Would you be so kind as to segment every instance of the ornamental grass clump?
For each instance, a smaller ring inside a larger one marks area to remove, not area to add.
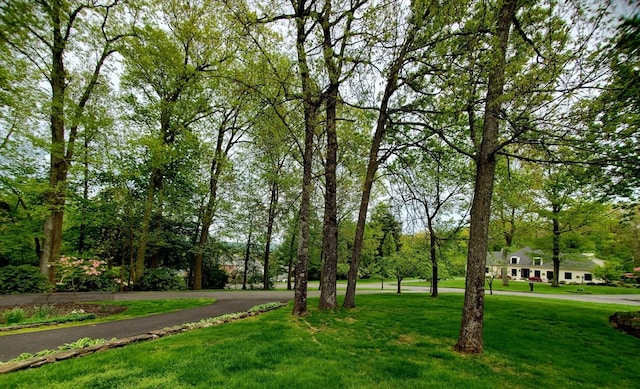
[[[43,304],[45,305],[35,306],[32,313],[31,318],[38,321],[43,321],[49,318],[56,316],[57,312],[55,306],[51,304]]]
[[[2,320],[4,324],[18,324],[24,321],[27,317],[27,311],[22,308],[17,307],[12,309],[5,312],[3,316]]]

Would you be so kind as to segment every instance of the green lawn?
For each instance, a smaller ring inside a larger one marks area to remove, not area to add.
[[[595,285],[574,285],[562,284],[558,287],[552,287],[550,283],[542,282],[536,282],[534,285],[534,292],[538,293],[553,294],[578,293],[589,294],[640,294],[640,288],[599,286]],[[524,292],[529,292],[529,282],[523,281],[509,280],[509,286],[503,286],[501,279],[495,279],[492,286],[493,290]],[[456,278],[448,280],[441,280],[438,284],[439,287],[464,289],[465,285],[465,278]],[[429,287],[431,283],[417,280],[408,280],[401,283],[402,286],[418,286]],[[489,292],[489,285],[485,282],[485,289]]]
[[[629,388],[637,386],[640,358],[637,352],[640,340],[612,329],[607,318],[617,310],[633,310],[638,308],[507,296],[486,296],[485,331],[485,352],[479,356],[464,356],[451,351],[458,333],[463,295],[446,293],[436,300],[424,294],[383,295],[361,295],[357,297],[358,309],[320,312],[316,309],[317,299],[310,299],[311,314],[303,318],[291,317],[291,306],[248,319],[44,366],[37,369],[17,372],[0,377],[0,388],[70,388],[435,388]]]

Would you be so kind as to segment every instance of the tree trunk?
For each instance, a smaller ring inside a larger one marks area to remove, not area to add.
[[[370,149],[366,173],[364,181],[354,239],[349,271],[347,277],[347,287],[343,307],[348,308],[355,308],[355,295],[358,272],[363,243],[364,233],[371,191],[377,170],[381,162],[378,156],[381,144],[387,128],[389,101],[398,88],[398,76],[403,67],[403,64],[407,55],[413,48],[416,32],[419,27],[413,24],[406,35],[402,46],[397,56],[391,66],[388,73],[384,92],[381,101],[379,114],[377,119],[376,126]]]
[[[278,184],[275,180],[271,184],[271,193],[268,213],[267,230],[264,258],[263,290],[268,290],[270,277],[269,276],[269,266],[270,248],[272,237],[273,232],[273,228],[278,201],[279,196],[278,191]]]
[[[64,53],[69,39],[62,31],[71,31],[76,19],[65,20],[67,24],[63,26],[63,19],[61,15],[67,12],[62,8],[67,5],[60,0],[55,0],[43,6],[51,19],[52,35],[53,39],[49,46],[51,50],[52,60],[49,78],[52,93],[51,102],[50,124],[52,139],[50,153],[50,188],[46,198],[50,213],[45,220],[43,249],[40,258],[40,269],[42,273],[48,275],[51,282],[55,282],[55,269],[49,264],[60,256],[68,171],[74,154],[74,144],[80,120],[89,99],[98,83],[98,78],[105,61],[112,52],[109,45],[119,38],[105,42],[102,52],[97,61],[90,79],[85,87],[73,113],[72,121],[68,142],[65,138],[65,115],[67,76],[64,64]],[[106,15],[102,23],[108,22]]]
[[[303,182],[301,200],[299,230],[295,284],[293,314],[299,316],[307,315],[307,291],[308,277],[307,270],[308,264],[310,204],[310,198],[312,187],[311,179],[312,173],[313,140],[314,132],[313,128],[305,130],[305,138],[303,176]]]
[[[349,271],[347,277],[347,288],[343,305],[346,308],[355,308],[355,293],[358,274],[359,263],[363,244],[364,233],[371,191],[378,165],[378,153],[384,130],[377,131],[381,124],[378,124],[370,152],[368,164],[361,199],[352,252]]]
[[[508,272],[508,251],[512,246],[513,238],[515,234],[515,209],[512,209],[511,211],[509,223],[511,227],[507,230],[505,225],[505,230],[503,233],[505,239],[505,243],[506,247],[502,251],[502,286],[508,286],[509,284],[507,270]]]
[[[337,307],[337,292],[336,288],[338,253],[337,241],[338,237],[337,208],[337,181],[336,177],[337,157],[336,103],[338,92],[337,84],[331,86],[329,90],[326,105],[327,153],[325,167],[325,186],[326,184],[323,237],[324,264],[322,274],[321,293],[319,305],[319,309],[333,309]]]
[[[154,183],[158,179],[154,177],[160,173],[154,169],[150,181],[149,187],[147,191],[147,197],[145,201],[145,205],[142,222],[139,235],[137,251],[135,259],[135,265],[133,273],[133,278],[135,284],[144,276],[146,252],[149,237],[151,221],[155,200],[156,189]]]
[[[140,232],[136,257],[134,276],[134,282],[137,283],[144,275],[145,267],[145,263],[153,213],[155,207],[156,199],[161,197],[160,193],[162,189],[164,178],[164,171],[160,168],[154,168],[151,173],[147,195]],[[161,199],[157,201],[161,204]]]
[[[488,235],[496,162],[496,157],[499,128],[499,119],[501,108],[500,99],[503,93],[507,47],[511,24],[517,9],[518,0],[505,0],[500,8],[496,25],[496,39],[492,48],[495,64],[489,75],[482,138],[479,150],[475,158],[476,166],[476,177],[471,212],[471,217],[464,304],[459,337],[454,349],[460,353],[471,354],[480,354],[483,350],[483,339],[482,334],[484,306],[484,271],[486,263],[488,243]]]
[[[402,278],[398,277],[397,278],[397,294],[401,294],[401,284]]]
[[[430,254],[432,266],[431,296],[432,298],[436,298],[439,296],[438,287],[438,270],[437,247],[437,241],[435,233],[431,224],[429,221],[430,239]]]
[[[68,167],[65,157],[65,123],[66,73],[64,65],[64,53],[66,42],[62,34],[61,13],[62,2],[57,0],[52,2],[50,15],[53,29],[52,60],[52,65],[49,79],[52,92],[51,102],[50,125],[52,139],[50,155],[50,175],[49,184],[50,188],[46,198],[50,213],[45,220],[44,231],[44,241],[42,254],[40,258],[40,271],[49,278],[50,282],[55,283],[54,268],[49,265],[60,256],[64,210],[66,199],[66,182]]]
[[[508,247],[504,247],[501,251],[501,262],[502,260],[501,267],[501,277],[503,286],[508,286],[508,276],[509,278],[508,271],[508,258],[509,252]]]
[[[243,278],[243,282],[242,289],[245,290],[247,289],[247,279],[248,269],[250,257],[250,249],[251,245],[252,235],[253,220],[251,218],[250,220],[250,225],[247,244],[245,254],[244,261]]]
[[[303,96],[302,100],[304,113],[305,133],[303,156],[303,174],[300,213],[295,286],[293,315],[302,316],[308,313],[307,304],[308,268],[309,238],[310,204],[312,185],[312,165],[315,129],[316,115],[316,103],[313,96],[305,46],[307,34],[306,29],[306,0],[298,0],[295,6],[296,18],[296,49]]]
[[[87,206],[89,199],[89,160],[88,155],[89,151],[89,140],[87,134],[85,134],[84,139],[83,171],[83,194],[81,208],[81,223],[79,227],[78,248],[78,253],[81,255],[84,251],[85,247],[86,231],[86,222]]]
[[[194,284],[193,289],[198,290],[202,290],[203,260],[203,256],[208,242],[209,234],[209,229],[213,222],[216,210],[217,196],[217,191],[219,186],[219,182],[223,167],[223,160],[227,158],[229,151],[235,142],[233,132],[225,145],[225,135],[228,131],[228,122],[233,120],[238,111],[233,110],[226,114],[222,123],[218,129],[215,148],[209,172],[209,190],[207,203],[203,210],[202,221],[202,228],[198,242],[198,249],[195,260],[194,267]]]
[[[552,287],[559,287],[560,248],[560,241],[561,237],[560,224],[559,220],[558,215],[561,209],[560,205],[552,204],[552,220],[553,226],[552,249],[552,258],[554,271],[553,274]]]
[[[294,254],[295,234],[293,233],[292,232],[291,236],[289,248],[288,253],[289,260],[288,263],[287,286],[287,290],[292,290],[292,285],[291,281],[293,277],[293,262]]]
[[[202,227],[198,241],[198,249],[196,253],[193,269],[193,290],[202,290],[203,273],[204,251],[206,247],[208,241],[209,233],[209,229],[211,225],[211,218],[206,214],[206,210],[203,219],[203,223]]]
[[[343,57],[335,52],[332,31],[333,26],[331,22],[332,2],[326,2],[324,6],[324,14],[320,17],[323,34],[323,47],[324,65],[328,74],[329,84],[325,96],[325,124],[327,143],[325,166],[325,197],[323,235],[323,241],[324,263],[321,276],[321,292],[319,304],[319,309],[332,309],[337,307],[336,285],[338,256],[337,249],[338,232],[337,211],[337,181],[336,177],[337,161],[337,105]],[[347,44],[350,22],[347,21],[342,42],[343,48]],[[348,15],[347,19],[353,17]]]

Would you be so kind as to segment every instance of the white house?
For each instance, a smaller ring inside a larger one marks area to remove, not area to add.
[[[527,247],[507,255],[507,273],[511,279],[518,280],[529,280],[532,276],[544,282],[551,282],[554,274],[553,262],[549,257],[543,257],[541,250],[534,250]],[[581,283],[585,282],[604,283],[604,280],[594,278],[593,273],[594,269],[599,266],[604,266],[604,261],[599,259],[595,258],[593,254],[580,254],[576,255],[572,255],[573,259],[562,259],[560,264],[558,281],[568,283]],[[485,270],[486,276],[493,276],[497,278],[501,278],[503,265],[502,260],[502,253],[499,251],[488,254]]]

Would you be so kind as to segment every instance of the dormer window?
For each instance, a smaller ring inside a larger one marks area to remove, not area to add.
[[[515,257],[515,256],[510,258],[510,264],[518,264],[519,262],[519,257]]]
[[[533,265],[539,266],[543,264],[543,261],[541,257],[534,257],[533,260]]]

